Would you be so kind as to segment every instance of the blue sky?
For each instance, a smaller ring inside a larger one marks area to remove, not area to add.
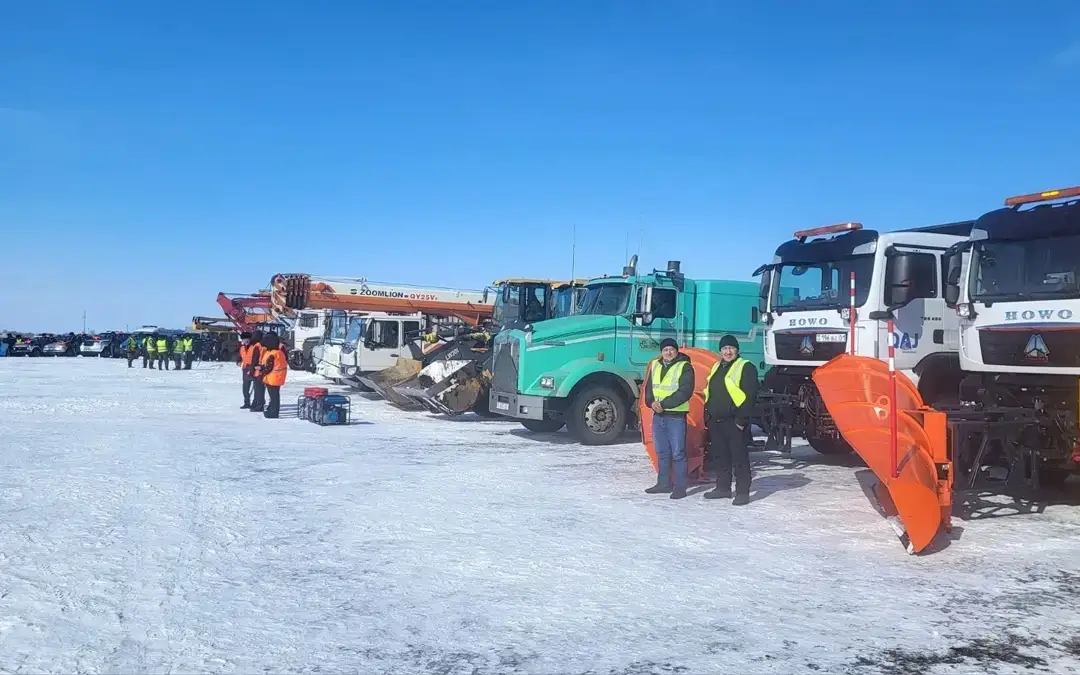
[[[280,270],[367,277],[376,280],[479,288],[501,275],[569,276],[572,226],[577,226],[577,273],[617,273],[629,244],[648,269],[678,258],[690,277],[745,279],[795,229],[853,219],[882,230],[963,219],[997,207],[1007,195],[1079,183],[1080,9],[1075,2],[946,2],[796,2],[446,0],[363,2],[41,2],[8,3],[0,27],[0,268],[9,291],[0,295],[0,328],[78,330],[83,311],[98,330],[142,323],[183,326],[194,314],[217,315],[216,291],[253,292]]]

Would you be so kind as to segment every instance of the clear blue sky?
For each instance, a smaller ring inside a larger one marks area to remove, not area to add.
[[[1064,1],[757,2],[549,0],[323,2],[6,2],[0,27],[0,270],[0,328],[78,330],[83,310],[96,330],[145,323],[182,326],[195,314],[217,315],[216,291],[253,292],[279,270],[368,277],[374,280],[477,287],[503,275],[569,276],[572,225],[578,230],[577,273],[617,272],[643,226],[642,267],[679,259],[691,277],[744,279],[795,229],[853,219],[882,230],[963,219],[996,207],[1006,195],[1080,183],[1077,154],[1080,143],[1080,5]]]

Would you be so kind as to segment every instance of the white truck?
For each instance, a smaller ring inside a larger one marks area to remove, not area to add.
[[[1080,385],[1080,186],[1009,198],[1005,207],[982,215],[975,223],[968,239],[951,247],[946,256],[945,299],[960,320],[959,358],[964,377],[958,394],[964,407],[950,413],[956,483],[972,489],[991,479],[985,466],[1006,467],[1007,473],[997,478],[1009,491],[1038,490],[1041,484],[1060,484],[1080,467],[1080,441],[1078,437],[1078,389]]]
[[[943,255],[950,246],[967,240],[973,221],[968,221],[890,232],[865,229],[858,223],[847,223],[796,232],[793,239],[778,247],[771,263],[759,267],[754,276],[761,276],[759,304],[755,311],[765,322],[765,362],[768,367],[758,404],[769,447],[790,450],[792,436],[802,436],[821,454],[844,454],[852,450],[838,432],[810,375],[815,368],[850,349],[850,341],[854,335],[854,354],[886,361],[890,339],[895,349],[895,365],[915,382],[927,403],[955,399],[959,381],[959,320],[955,312],[947,310],[943,296],[945,273]],[[887,318],[893,317],[893,333],[889,335]]]

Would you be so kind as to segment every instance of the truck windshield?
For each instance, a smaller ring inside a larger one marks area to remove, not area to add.
[[[363,338],[364,326],[364,320],[360,317],[354,317],[350,319],[347,332],[345,338],[346,343],[352,344],[360,342]]]
[[[782,311],[838,308],[847,306],[850,302],[849,279],[852,271],[856,277],[856,305],[861,306],[867,301],[874,265],[874,254],[863,254],[832,261],[809,263],[782,263],[776,267],[772,293],[772,309]]]
[[[617,315],[625,313],[631,293],[632,285],[624,283],[616,284],[600,284],[589,286],[582,301],[580,314],[607,315]]]
[[[330,340],[343,340],[346,336],[348,325],[348,316],[342,312],[333,312],[330,322],[327,327],[327,338]]]
[[[977,244],[975,255],[975,267],[970,290],[973,299],[985,301],[1001,301],[1013,298],[1080,298],[1080,234],[1023,241],[988,241]]]

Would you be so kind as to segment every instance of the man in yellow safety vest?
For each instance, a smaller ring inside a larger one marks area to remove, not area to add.
[[[748,505],[751,480],[750,460],[745,435],[758,390],[758,378],[755,366],[739,354],[739,342],[733,335],[724,335],[719,344],[720,358],[709,373],[704,393],[707,426],[709,435],[709,455],[714,460],[717,478],[716,487],[705,494],[706,499],[731,498],[732,471],[734,468],[735,488],[733,505]]]
[[[653,410],[652,425],[652,435],[658,462],[658,479],[655,485],[644,491],[650,494],[670,493],[670,499],[680,499],[686,496],[687,483],[686,432],[689,403],[694,391],[694,371],[689,357],[681,353],[675,340],[666,337],[661,343],[661,358],[651,362],[647,371],[644,389],[644,402]]]

